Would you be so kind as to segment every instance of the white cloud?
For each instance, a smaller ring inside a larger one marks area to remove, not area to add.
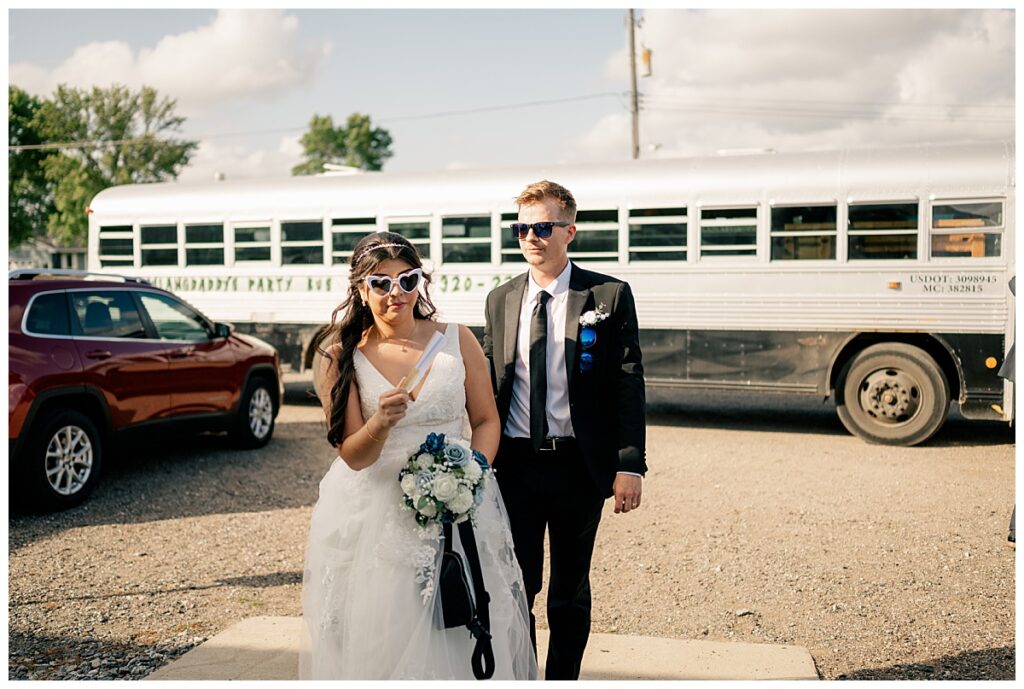
[[[698,155],[731,148],[766,148],[794,150],[976,138],[1013,138],[1013,108],[1014,99],[1014,12],[1001,10],[646,10],[637,43],[653,50],[653,76],[641,79],[641,157]],[[585,158],[621,158],[628,149],[629,114],[608,115],[573,143],[577,154]],[[607,78],[623,84],[627,77],[627,55],[625,49],[610,57],[604,69]]]
[[[210,181],[221,175],[227,179],[278,177],[289,176],[292,167],[300,162],[302,152],[297,143],[297,137],[283,137],[277,148],[254,148],[244,144],[220,143],[207,140],[202,141],[188,166],[184,168],[178,179],[184,181]]]
[[[143,85],[153,86],[161,93],[177,100],[179,113],[190,115],[229,100],[242,97],[273,97],[298,85],[309,83],[332,47],[328,42],[299,42],[297,18],[281,10],[243,10],[221,9],[210,24],[188,32],[164,37],[152,48],[144,48],[135,53],[127,43],[118,41],[91,43],[80,47],[64,62],[51,71],[26,63],[11,65],[10,82],[38,95],[50,95],[59,83],[85,88],[118,83],[137,88]]]
[[[300,142],[303,134],[297,134],[295,135],[282,137],[279,142],[277,152],[293,159],[297,165],[305,152]]]

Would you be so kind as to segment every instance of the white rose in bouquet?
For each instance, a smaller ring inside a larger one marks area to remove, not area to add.
[[[414,463],[417,468],[422,470],[429,469],[433,464],[435,460],[433,456],[429,454],[419,454]]]
[[[441,501],[446,503],[456,496],[459,486],[457,478],[449,472],[443,472],[436,475],[432,483],[431,491],[434,497]]]
[[[401,477],[400,485],[403,491],[406,495],[413,495],[416,487],[416,475],[408,473]]]
[[[475,485],[479,480],[482,474],[482,470],[480,466],[476,461],[472,461],[463,467],[464,476],[470,481],[470,483]]]
[[[417,511],[427,518],[435,517],[437,513],[436,504],[432,501],[427,501],[425,505]]]
[[[449,506],[452,511],[458,514],[463,514],[467,512],[473,507],[474,503],[473,496],[471,492],[467,490],[460,490],[458,494],[449,502]]]

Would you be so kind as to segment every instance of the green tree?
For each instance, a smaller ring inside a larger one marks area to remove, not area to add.
[[[107,88],[92,87],[91,91],[63,86],[57,88],[51,100],[45,101],[37,114],[38,129],[46,141],[76,144],[60,148],[60,154],[49,156],[43,163],[44,174],[53,187],[53,208],[47,223],[50,236],[68,243],[84,240],[88,231],[86,210],[93,197],[103,189],[114,185],[166,181],[177,177],[198,146],[197,142],[173,138],[185,120],[174,114],[175,101],[158,95],[154,89],[144,86],[137,93],[118,85]]]
[[[54,209],[52,188],[44,174],[43,161],[53,154],[48,150],[30,149],[26,150],[9,150],[9,190],[8,194],[9,220],[9,247],[13,248],[33,236],[45,234],[47,218]],[[35,120],[43,102],[16,86],[9,86],[9,146],[39,145],[42,139]]]
[[[300,140],[306,159],[292,169],[292,175],[309,175],[323,172],[325,163],[340,164],[367,170],[380,170],[393,153],[391,149],[392,137],[385,128],[373,127],[369,115],[354,113],[349,116],[345,125],[335,127],[332,117],[315,115],[310,120],[309,129]]]

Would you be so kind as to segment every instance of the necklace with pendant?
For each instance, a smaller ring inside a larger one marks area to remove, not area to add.
[[[415,342],[412,338],[416,331],[416,327],[415,325],[412,333],[411,333],[409,338],[389,338],[383,337],[379,330],[377,330],[377,337],[381,344],[386,345],[394,345],[400,347],[402,352],[404,353],[408,352],[408,345]]]

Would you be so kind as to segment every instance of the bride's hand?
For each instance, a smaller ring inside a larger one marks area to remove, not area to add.
[[[378,407],[376,414],[381,425],[385,429],[390,429],[400,421],[406,414],[410,397],[404,386],[407,378],[403,378],[396,387],[380,396]]]

